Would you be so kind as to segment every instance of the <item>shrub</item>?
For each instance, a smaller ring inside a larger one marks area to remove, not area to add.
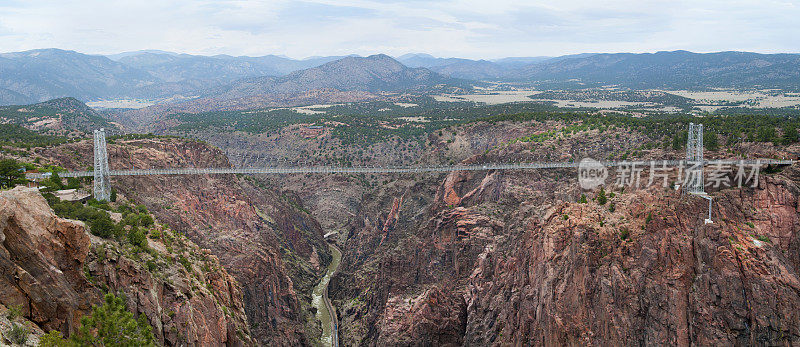
[[[67,184],[65,187],[65,189],[76,189],[81,187],[81,183],[79,178],[75,177],[71,177],[67,178]]]
[[[622,228],[620,231],[619,236],[621,240],[628,240],[630,235],[630,231],[626,228]]]
[[[111,192],[110,197],[110,201],[112,202],[116,202],[117,200],[117,193],[115,189],[112,189]]]
[[[139,225],[140,215],[135,213],[128,213],[130,214],[126,214],[121,222],[122,225],[129,225],[133,227],[137,226]]]
[[[607,198],[603,187],[601,187],[597,197],[597,203],[601,205],[602,205],[606,204],[607,200]]]
[[[92,315],[81,318],[81,326],[71,338],[73,342],[83,346],[155,346],[151,325],[148,324],[144,315],[140,315],[138,319],[134,319],[133,314],[128,311],[122,298],[110,293],[105,295],[105,303],[101,306],[92,306]]]
[[[10,305],[9,304],[8,309],[6,316],[9,321],[13,321],[17,318],[21,316],[22,316],[22,306],[20,305]]]
[[[68,347],[77,346],[72,341],[64,339],[62,333],[57,330],[51,330],[51,331],[39,338],[39,347]]]
[[[581,194],[581,197],[580,197],[578,202],[583,204],[587,203],[587,198],[585,194]]]
[[[186,258],[182,255],[180,255],[179,259],[178,257],[178,262],[185,268],[187,272],[192,272],[192,267],[190,263],[187,258]]]
[[[152,260],[147,260],[146,262],[146,266],[149,272],[154,272],[156,269],[157,271],[157,264]]]
[[[88,200],[87,204],[90,206],[108,211],[111,211],[112,209],[108,203],[109,202],[103,201],[99,201],[93,198]]]
[[[609,205],[609,211],[613,213],[614,211],[615,213],[615,205],[612,201]]]
[[[29,330],[25,327],[21,325],[15,323],[11,323],[11,329],[5,333],[6,338],[11,342],[17,345],[23,345],[28,341]]]
[[[105,238],[109,238],[115,234],[116,226],[112,220],[109,217],[105,216],[102,218],[97,218],[90,222],[90,227],[92,234],[101,237]]]
[[[148,227],[152,225],[153,225],[154,221],[151,215],[147,214],[140,214],[139,219],[139,223],[143,226]]]
[[[146,248],[147,246],[146,232],[143,231],[137,227],[134,227],[128,234],[128,241],[133,245],[142,248]]]

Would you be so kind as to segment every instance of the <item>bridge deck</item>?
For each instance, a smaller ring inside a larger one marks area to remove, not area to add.
[[[580,162],[536,162],[532,163],[505,163],[445,166],[395,167],[345,167],[323,166],[303,166],[235,168],[178,168],[123,170],[109,170],[109,176],[171,175],[218,174],[324,174],[349,173],[418,173],[464,171],[505,170],[575,168],[580,167]],[[754,165],[758,163],[762,165],[792,165],[794,160],[782,160],[763,159],[759,160],[705,160],[703,165],[737,165],[743,163],[747,165]],[[653,162],[657,167],[668,166],[678,166],[682,164],[686,165],[686,160],[664,160],[660,161],[613,161],[599,162],[608,167],[634,165],[641,167],[649,167]],[[71,171],[58,174],[62,177],[93,177],[93,171]],[[29,173],[25,175],[29,179],[37,179],[46,178],[45,174],[39,173]]]

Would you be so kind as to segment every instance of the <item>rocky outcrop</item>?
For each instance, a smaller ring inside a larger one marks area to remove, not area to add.
[[[0,192],[0,272],[0,299],[4,306],[19,305],[23,306],[23,315],[47,330],[57,329],[66,333],[77,330],[80,317],[90,310],[92,303],[100,302],[101,292],[87,281],[82,274],[91,243],[82,223],[64,220],[55,216],[45,200],[34,189],[21,188]]]
[[[129,246],[89,235],[83,223],[57,217],[37,190],[22,187],[0,193],[0,285],[0,304],[7,307],[21,305],[23,316],[44,330],[59,330],[67,336],[78,328],[80,317],[90,312],[91,305],[103,303],[103,293],[108,291],[125,295],[130,311],[138,315],[144,314],[152,326],[157,341],[163,345],[243,345],[251,343],[240,291],[237,282],[221,268],[217,259],[201,250],[195,245],[166,229],[158,229],[160,235],[169,235],[178,254],[169,252],[161,239],[149,239],[150,252],[142,256]],[[176,260],[180,257],[186,261],[182,264]]]
[[[193,175],[189,176],[120,176],[112,179],[112,185],[130,199],[145,206],[163,222],[217,256],[220,262],[240,283],[246,311],[253,335],[264,344],[293,345],[309,343],[307,323],[316,324],[309,311],[311,290],[331,258],[320,226],[302,207],[298,199],[290,194],[277,193],[250,179],[233,175]],[[120,141],[108,146],[110,169],[177,167],[225,167],[230,165],[220,151],[202,142],[171,138]],[[65,167],[80,168],[89,164],[84,160],[91,159],[91,143],[83,142],[58,147],[45,154]],[[74,157],[73,152],[85,153],[86,157]]]
[[[592,199],[598,192],[581,192],[573,170],[554,170],[501,172],[455,172],[441,178],[435,193],[411,193],[413,185],[403,191],[388,189],[363,202],[362,222],[351,227],[341,272],[331,283],[332,298],[342,311],[342,343],[368,345],[684,345],[792,345],[800,342],[800,317],[794,313],[800,304],[800,167],[790,167],[774,175],[763,174],[759,186],[710,190],[714,199],[713,224],[705,224],[708,201],[658,186],[647,189],[613,189],[606,185],[609,202],[602,205]],[[489,161],[529,153],[545,157],[567,158],[566,149],[579,147],[574,136],[537,143],[511,143],[486,152]],[[591,131],[580,133],[580,140],[601,151],[609,145],[594,146],[607,135]],[[403,203],[422,201],[427,206],[421,214],[415,206],[395,208],[394,200],[404,196]],[[657,158],[681,156],[658,149],[640,155]],[[393,218],[391,237],[382,230],[385,218]],[[641,134],[622,135],[620,142],[640,138]],[[576,202],[582,193],[589,195],[587,203]],[[465,161],[483,160],[477,156]]]
[[[759,188],[725,191],[714,194],[718,208],[714,224],[702,224],[707,206],[704,200],[656,190],[638,191],[617,196],[615,213],[596,203],[580,204],[568,203],[559,207],[539,225],[532,223],[526,226],[515,251],[504,253],[492,249],[483,254],[471,276],[466,297],[469,304],[465,343],[470,344],[595,344],[601,341],[617,345],[639,344],[720,345],[796,344],[800,339],[800,320],[794,313],[800,304],[800,284],[796,260],[798,236],[796,184],[779,177],[764,180]],[[774,220],[770,228],[755,227],[755,221],[766,216],[766,210]],[[778,237],[787,234],[792,235],[782,243]]]

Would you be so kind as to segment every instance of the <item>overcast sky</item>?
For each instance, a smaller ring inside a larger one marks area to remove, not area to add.
[[[800,1],[746,0],[651,1],[647,0],[598,1],[551,0],[544,1],[470,0],[437,1],[433,0],[415,1],[345,0],[280,1],[96,0],[78,1],[0,0],[0,53],[51,47],[103,54],[146,49],[154,49],[199,54],[263,55],[276,54],[299,58],[311,56],[384,53],[396,56],[412,52],[424,52],[439,56],[475,58],[495,58],[509,56],[549,56],[586,52],[650,52],[682,49],[700,52],[735,50],[763,52],[800,52]]]

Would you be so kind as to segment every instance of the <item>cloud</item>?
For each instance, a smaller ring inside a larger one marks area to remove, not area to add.
[[[426,52],[436,55],[475,58],[551,55],[584,52],[650,51],[680,49],[699,51],[744,50],[771,52],[798,51],[800,6],[790,1],[766,0],[691,1],[617,0],[594,2],[571,0],[552,1],[470,0],[423,1],[359,0],[260,1],[186,0],[165,1],[125,0],[31,1],[5,1],[0,4],[0,51],[13,51],[49,47],[72,49],[89,53],[107,53],[143,49],[156,49],[201,54],[261,55],[280,54],[296,57],[317,55]]]

